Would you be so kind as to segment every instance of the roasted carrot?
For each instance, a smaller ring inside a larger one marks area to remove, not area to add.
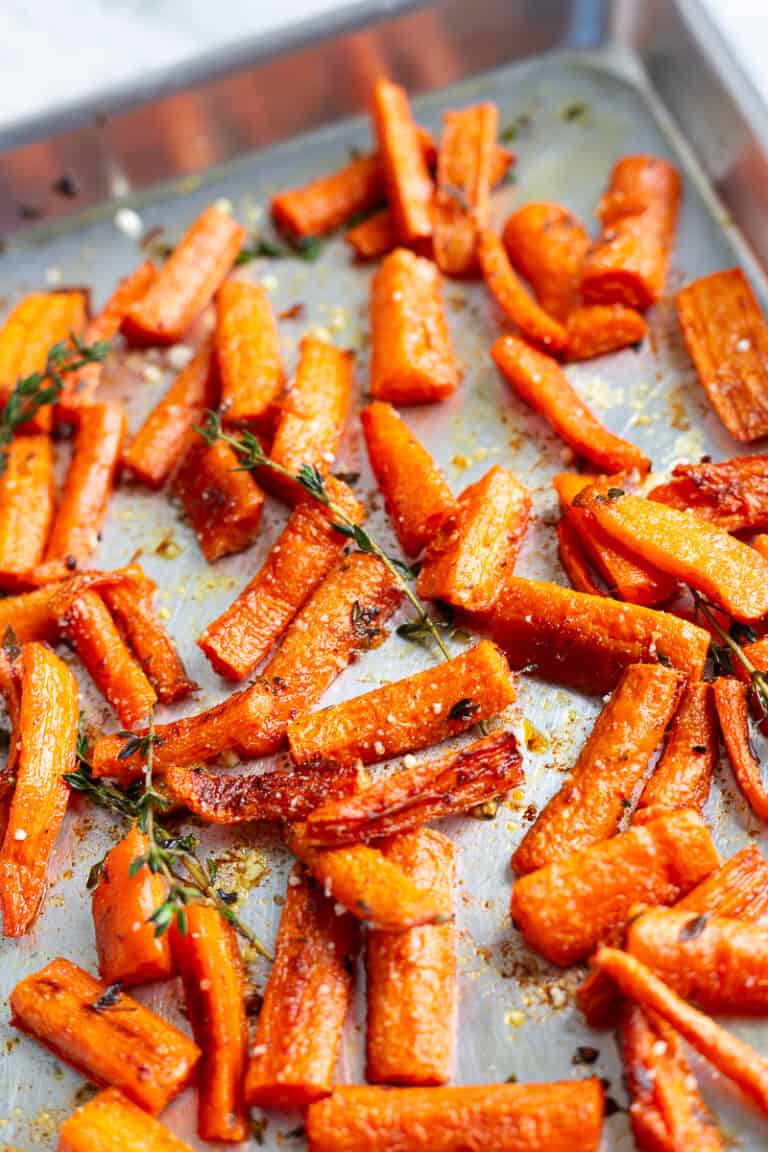
[[[223,283],[217,295],[216,351],[221,381],[221,409],[225,420],[232,423],[257,421],[265,417],[283,389],[285,378],[280,352],[279,335],[269,296],[261,285],[229,279]]]
[[[198,1075],[198,1135],[202,1140],[235,1142],[247,1139],[249,1128],[244,1096],[244,1081],[247,1062],[248,1029],[244,1002],[245,978],[235,931],[215,907],[197,903],[187,907],[185,932],[181,932],[177,922],[171,928],[173,957],[183,983],[186,1005],[195,1040],[202,1052]]]
[[[455,391],[459,381],[459,373],[454,357],[440,293],[440,273],[434,264],[403,248],[397,248],[383,260],[372,281],[370,302],[371,350],[371,391],[375,400],[387,400],[397,405],[409,405],[434,402],[444,399]]]
[[[556,526],[558,541],[558,556],[561,566],[574,590],[594,596],[604,595],[598,585],[592,572],[579,535],[569,520],[562,516]]]
[[[606,473],[637,470],[644,475],[648,470],[651,461],[636,446],[612,434],[597,420],[580,398],[560,367],[552,358],[533,348],[515,336],[507,335],[496,340],[490,351],[495,363],[518,396],[542,415],[561,439],[578,454]]]
[[[123,465],[142,483],[153,488],[160,488],[172,473],[184,454],[190,431],[194,425],[202,422],[204,411],[217,407],[218,387],[212,337],[202,343],[189,363],[182,370],[163,398],[151,411],[123,455]]]
[[[768,528],[768,456],[753,456],[737,458],[716,463],[705,461],[698,464],[679,464],[672,470],[672,479],[667,483],[655,487],[648,493],[648,497],[684,511],[689,509],[727,531],[759,530]]]
[[[534,202],[522,206],[507,219],[503,232],[503,241],[512,265],[529,282],[541,307],[563,325],[579,303],[579,280],[582,262],[590,246],[589,235],[575,216],[558,204],[549,202]]]
[[[593,304],[577,308],[569,316],[567,322],[567,343],[566,356],[569,361],[581,361],[605,355],[641,343],[647,334],[647,325],[641,313],[633,309],[620,304],[599,305]]]
[[[179,341],[210,302],[231,268],[245,240],[245,231],[231,216],[213,204],[201,213],[181,239],[145,294],[128,309],[123,322],[123,330],[132,343],[169,345]]]
[[[136,1106],[116,1089],[106,1089],[78,1109],[61,1124],[57,1152],[193,1152],[190,1146],[171,1133],[166,1127]]]
[[[384,497],[385,506],[403,549],[408,556],[417,556],[432,538],[437,528],[454,506],[454,500],[445,478],[427,451],[419,442],[393,407],[388,403],[377,401],[362,409],[361,420],[368,454],[374,474]]]
[[[336,915],[332,901],[323,894],[299,865],[290,875],[277,938],[275,960],[265,991],[246,1076],[245,1095],[249,1106],[301,1108],[330,1093],[344,1022],[350,1001],[358,938],[357,922],[350,915]]]
[[[679,174],[671,163],[661,158],[645,155],[627,155],[617,162],[612,172],[607,192],[601,199],[598,209],[602,230],[600,238],[585,257],[581,274],[581,289],[587,303],[618,303],[643,310],[656,302],[664,291],[669,255],[673,243],[681,190]]]
[[[288,235],[299,239],[324,234],[343,224],[358,213],[370,211],[384,202],[386,195],[384,173],[379,157],[373,153],[357,157],[340,170],[318,178],[301,187],[281,192],[272,198],[270,208],[272,216],[279,228]]]
[[[768,636],[764,636],[754,642],[742,645],[743,654],[754,668],[760,672],[768,672]],[[751,675],[738,659],[734,659],[732,663],[734,675],[752,688]],[[0,600],[0,627],[2,627],[2,610],[3,602]],[[763,716],[761,725],[765,726],[765,720]],[[727,630],[728,626],[727,620],[724,625]],[[765,558],[768,560],[768,553]]]
[[[699,682],[687,685],[671,725],[663,752],[652,775],[646,784],[632,818],[634,823],[644,823],[666,812],[684,808],[701,810],[709,794],[711,777],[718,752],[717,722],[711,684]]]
[[[761,533],[753,537],[751,544],[760,554],[764,559],[768,560],[768,535],[764,533]]]
[[[130,986],[152,981],[168,979],[174,971],[168,934],[157,935],[149,918],[166,897],[166,883],[159,874],[152,873],[146,865],[132,873],[132,863],[147,853],[148,841],[136,825],[105,856],[92,898],[92,910],[100,975],[105,984]]]
[[[16,737],[19,731],[20,703],[20,672],[19,663],[8,650],[6,646],[1,646],[0,651],[0,695],[4,704],[11,731],[5,763],[0,768],[0,846],[4,838],[10,811],[11,801],[16,784],[16,763],[18,756],[19,746]]]
[[[387,209],[383,209],[366,218],[345,233],[344,240],[352,248],[357,259],[363,261],[371,261],[385,255],[397,246],[397,238],[391,212]]]
[[[370,1083],[432,1085],[447,1083],[452,1074],[457,993],[456,984],[455,927],[451,918],[444,923],[416,927],[399,934],[371,930],[366,942],[366,1078]],[[384,856],[398,865],[419,886],[431,892],[437,900],[445,917],[452,917],[455,852],[452,842],[439,832],[424,828],[391,838],[383,847]]]
[[[610,699],[605,705],[580,753],[570,778],[542,810],[512,857],[513,867],[518,874],[524,874],[554,862],[563,862],[572,853],[605,840],[616,834],[627,807],[631,805],[675,708],[684,684],[681,672],[658,665],[636,664],[625,669]]]
[[[344,762],[360,758],[365,764],[435,744],[497,714],[514,701],[516,693],[515,679],[510,674],[506,659],[490,641],[483,640],[470,650],[443,664],[394,682],[319,712],[298,717],[288,725],[288,740],[293,762],[300,764],[323,758]]]
[[[564,352],[568,340],[567,331],[561,324],[541,308],[530,295],[510,263],[500,237],[496,233],[486,229],[482,233],[478,246],[478,255],[481,269],[486,285],[504,314],[520,331],[527,339],[556,355]]]
[[[4,636],[13,634],[17,643],[22,644],[34,640],[52,642],[58,634],[58,622],[57,607],[59,590],[54,583],[23,594],[0,598],[0,639]]]
[[[233,449],[221,439],[209,446],[197,432],[188,432],[187,449],[174,479],[174,490],[181,501],[205,558],[211,565],[224,556],[242,551],[250,546],[258,536],[265,496],[250,472],[239,468],[239,461]]]
[[[445,113],[438,157],[437,182],[434,210],[434,254],[438,266],[444,274],[456,277],[471,275],[477,269],[477,248],[479,237],[487,225],[493,159],[498,128],[498,110],[495,104],[488,102]]]
[[[495,1152],[503,1148],[507,1152],[598,1152],[603,1120],[603,1089],[597,1078],[571,1082],[528,1084],[498,1084],[433,1088],[405,1088],[395,1092],[382,1087],[348,1086],[336,1088],[330,1097],[309,1107],[306,1123],[310,1152],[418,1152]]]
[[[81,291],[30,294],[23,298],[11,311],[0,330],[0,409],[4,406],[17,381],[34,373],[44,371],[49,351],[55,345],[68,339],[72,333],[80,336],[86,320],[86,298]],[[31,423],[35,430],[49,431],[52,424],[52,405],[45,405],[39,409]]]
[[[55,491],[53,451],[50,439],[47,435],[17,435],[7,446],[4,469],[0,478],[0,571],[25,570],[39,564],[43,560],[45,549],[54,515]]]
[[[26,977],[13,989],[10,998],[13,1026],[42,1043],[58,1057],[71,1064],[95,1083],[118,1088],[130,1099],[155,1116],[191,1081],[200,1056],[200,1050],[188,1037],[151,1011],[116,988],[109,988],[67,959],[57,958],[41,970]]]
[[[625,925],[632,907],[640,903],[671,903],[705,878],[718,866],[717,854],[706,826],[696,812],[684,810],[631,829],[603,842],[577,852],[516,880],[512,895],[512,917],[532,947],[554,963],[565,967],[584,959],[613,930]]]
[[[736,780],[750,807],[760,819],[768,819],[768,789],[763,781],[761,765],[752,748],[749,735],[748,686],[734,677],[720,677],[714,682],[713,693],[723,739]]]
[[[373,122],[383,169],[388,200],[395,227],[395,232],[401,244],[422,246],[431,238],[433,229],[433,203],[434,189],[412,117],[407,95],[402,87],[381,79],[375,86],[373,97]]]
[[[531,507],[531,493],[508,470],[496,465],[478,481],[464,489],[429,541],[417,583],[417,591],[421,597],[441,600],[456,608],[488,606],[493,603],[506,575],[512,572],[527,528]]]
[[[703,629],[667,613],[579,592],[553,584],[512,577],[506,581],[492,609],[478,614],[478,622],[491,628],[494,640],[506,653],[513,668],[534,667],[538,676],[594,694],[603,694],[615,686],[623,669],[629,664],[659,662],[680,669],[693,680],[701,678],[709,647],[709,634]]]

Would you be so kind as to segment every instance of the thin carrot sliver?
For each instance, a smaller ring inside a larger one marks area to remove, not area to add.
[[[564,517],[560,517],[556,527],[558,542],[558,556],[560,563],[574,590],[596,596],[604,595],[590,568],[588,559],[583,547],[581,539],[571,522]]]
[[[411,245],[423,244],[431,238],[433,229],[433,203],[434,189],[411,113],[407,95],[402,87],[381,79],[375,86],[373,97],[373,121],[383,169],[388,200],[398,238],[401,243]]]
[[[717,758],[718,744],[717,722],[711,685],[703,682],[687,685],[671,725],[662,754],[653,773],[644,788],[633,817],[633,822],[646,822],[665,812],[681,808],[691,808],[701,810],[708,797],[712,772]]]
[[[568,341],[567,331],[561,324],[542,309],[530,295],[510,263],[500,237],[490,230],[484,230],[478,245],[479,262],[486,285],[504,314],[528,340],[556,355],[564,352]]]
[[[761,765],[752,748],[749,737],[748,686],[734,677],[719,677],[713,684],[714,700],[726,750],[737,782],[751,808],[760,819],[768,819],[768,789],[763,779]]]
[[[269,296],[261,285],[231,279],[224,282],[217,295],[216,353],[221,382],[221,409],[224,419],[231,423],[259,421],[265,417],[284,388],[285,376],[280,352],[279,335]]]
[[[562,325],[579,303],[579,279],[582,263],[590,246],[589,235],[576,217],[559,204],[548,202],[532,202],[521,207],[507,219],[503,232],[503,241],[512,264],[531,286],[541,307]]]
[[[0,571],[24,570],[32,568],[42,562],[52,522],[54,518],[55,490],[53,449],[50,438],[45,434],[16,435],[5,450],[4,469],[0,478]]]
[[[188,435],[186,452],[174,479],[174,490],[180,499],[206,561],[211,565],[223,557],[247,549],[259,535],[265,496],[250,472],[239,468],[239,458],[231,447],[221,439],[209,446],[197,432],[191,431]]]
[[[472,274],[477,269],[477,247],[479,236],[487,224],[493,160],[498,129],[498,110],[495,104],[489,102],[445,113],[443,117],[443,129],[438,156],[437,185],[435,200],[433,245],[436,262],[445,275],[460,277]]]

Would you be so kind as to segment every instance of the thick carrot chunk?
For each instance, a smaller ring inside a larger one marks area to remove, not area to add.
[[[16,436],[6,448],[0,480],[0,571],[31,569],[42,561],[54,516],[55,490],[53,451],[50,438],[44,434]]]
[[[216,350],[221,382],[221,409],[225,420],[232,423],[257,421],[265,417],[283,389],[285,377],[280,354],[279,335],[269,296],[262,286],[243,281],[226,280],[217,294]]]
[[[188,447],[174,481],[174,490],[181,500],[205,558],[211,565],[224,556],[242,551],[250,546],[258,536],[265,496],[250,472],[238,468],[239,461],[233,449],[220,439],[210,446],[196,432],[191,432],[187,441]]]
[[[10,639],[12,633],[17,643],[22,645],[30,641],[36,640],[51,643],[56,639],[59,629],[58,608],[60,593],[60,587],[52,583],[22,594],[0,598],[0,638],[6,635]]]
[[[711,684],[702,682],[690,684],[686,687],[668,734],[663,752],[652,775],[646,784],[633,817],[633,822],[646,822],[668,811],[684,808],[701,810],[709,794],[711,776],[718,753],[717,721]]]
[[[375,153],[357,157],[344,167],[328,175],[320,177],[301,187],[281,192],[272,198],[270,209],[272,216],[279,228],[288,235],[299,239],[326,233],[343,224],[357,213],[369,211],[384,202],[386,195],[384,171],[379,157]]]
[[[737,458],[717,463],[679,464],[673,469],[672,478],[668,483],[657,486],[648,493],[648,497],[680,510],[690,510],[726,531],[760,530],[768,528],[768,455]]]
[[[116,1089],[108,1089],[99,1093],[64,1121],[60,1130],[57,1152],[193,1152],[189,1145],[179,1139],[164,1126],[135,1105]]]
[[[579,281],[582,263],[590,246],[590,237],[577,218],[559,204],[548,202],[534,202],[525,205],[512,214],[506,221],[503,232],[503,241],[512,264],[530,284],[541,307],[563,325],[579,302]]]
[[[644,339],[647,333],[647,325],[642,315],[637,311],[620,304],[600,305],[593,304],[577,308],[569,315],[567,323],[567,359],[571,361],[581,361],[609,354],[627,347],[634,347]]]
[[[392,215],[389,209],[384,209],[368,217],[347,231],[344,236],[344,240],[352,249],[357,259],[361,261],[371,261],[383,256],[398,246]]]
[[[0,331],[0,408],[3,408],[18,380],[45,369],[48,353],[53,346],[68,339],[72,333],[80,336],[86,321],[86,300],[83,292],[69,292],[41,293],[25,296],[8,315]],[[45,405],[39,409],[31,423],[35,430],[50,431],[52,423],[52,405]]]
[[[434,219],[434,250],[436,262],[444,274],[456,277],[471,275],[477,269],[477,240],[487,224],[493,164],[498,126],[498,109],[494,103],[483,103],[456,111],[446,112],[443,117],[443,131],[439,149]]]
[[[555,355],[562,353],[566,347],[568,338],[566,329],[540,307],[530,295],[512,267],[501,240],[496,233],[486,230],[479,241],[478,252],[481,270],[487,286],[500,308],[527,339]]]
[[[373,101],[373,121],[384,174],[388,200],[398,238],[401,243],[411,245],[423,244],[431,238],[433,227],[433,187],[405,90],[397,85],[381,80],[375,85]]]

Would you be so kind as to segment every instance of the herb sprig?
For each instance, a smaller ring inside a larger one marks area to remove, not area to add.
[[[730,631],[726,632],[715,617],[713,610],[720,611],[696,591],[692,590],[695,616],[701,615],[721,640],[726,652],[731,652],[747,672],[759,706],[764,715],[768,715],[768,675],[757,668],[745,653],[741,640],[743,629],[736,621],[732,625]],[[713,645],[713,658],[717,668],[727,674],[730,670],[724,667],[723,658],[724,652],[723,647]]]

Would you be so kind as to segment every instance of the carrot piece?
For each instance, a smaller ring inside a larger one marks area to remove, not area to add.
[[[720,677],[713,684],[714,698],[724,742],[736,780],[750,807],[760,819],[768,819],[768,790],[763,780],[760,762],[753,751],[750,743],[748,723],[748,686],[737,679],[732,677]]]
[[[319,712],[297,717],[288,725],[288,740],[292,758],[297,765],[324,758],[344,763],[359,758],[366,764],[435,744],[497,714],[514,701],[517,689],[505,658],[490,641],[482,640],[475,647],[443,664],[394,682]]]
[[[586,554],[582,546],[581,538],[569,520],[562,516],[556,526],[558,541],[558,556],[561,566],[568,578],[573,589],[595,596],[602,596],[603,593],[593,577]]]
[[[372,1083],[436,1085],[449,1081],[452,1071],[457,994],[456,983],[455,928],[452,918],[455,852],[452,842],[439,832],[424,828],[394,837],[383,846],[384,856],[395,863],[420,887],[432,892],[447,922],[412,928],[401,934],[371,930],[366,943],[366,993],[367,1015],[366,1050],[366,1079]]]
[[[216,408],[218,397],[215,358],[213,354],[213,337],[202,343],[189,363],[181,371],[163,398],[152,410],[124,453],[122,463],[138,481],[152,488],[161,488],[183,456],[190,432],[194,425],[202,422],[205,410]]]
[[[580,753],[569,779],[543,809],[512,857],[512,864],[518,875],[564,860],[572,853],[616,835],[627,806],[631,804],[655,751],[661,742],[682,690],[684,678],[680,672],[659,665],[635,664],[625,669],[610,699],[604,707]]]
[[[58,635],[58,622],[57,605],[60,591],[54,583],[19,595],[0,598],[0,638],[13,635],[17,643],[22,645],[30,641],[53,642]]]
[[[512,572],[527,528],[531,507],[531,494],[508,470],[496,465],[479,480],[465,489],[429,541],[417,583],[417,591],[421,597],[441,600],[457,608],[487,606],[492,604],[506,574]]]
[[[287,724],[294,713],[314,705],[356,652],[367,650],[384,636],[383,625],[400,602],[400,593],[383,564],[374,556],[357,553],[341,559],[295,618],[279,649],[255,684],[200,714],[155,727],[161,741],[154,750],[154,766],[160,772],[175,764],[183,765],[206,760],[232,748],[246,756],[266,755],[276,751],[284,741]],[[93,753],[93,769],[96,776],[114,775],[129,778],[142,772],[138,757],[118,758],[124,741],[111,735],[97,740]]]
[[[647,325],[642,313],[620,304],[593,304],[577,308],[569,316],[567,322],[567,348],[566,353],[568,361],[582,361],[601,356],[632,346],[640,344],[647,334]]]
[[[607,934],[626,923],[632,907],[639,903],[671,903],[706,877],[718,866],[717,854],[706,826],[696,813],[684,809],[642,826],[635,826],[613,838],[574,853],[515,881],[512,894],[512,917],[532,947],[554,963],[565,967],[586,958]]]
[[[718,752],[717,722],[711,686],[706,682],[687,684],[671,726],[663,752],[653,773],[645,786],[632,819],[634,823],[644,823],[666,812],[682,808],[701,810],[709,794],[711,777]]]
[[[591,242],[588,234],[576,217],[559,204],[548,202],[534,202],[525,205],[512,214],[506,221],[503,232],[503,241],[512,265],[529,282],[541,307],[556,320],[564,324],[573,310],[578,306],[581,265],[590,247]]]
[[[432,538],[437,528],[454,506],[454,498],[442,473],[393,407],[388,403],[376,401],[362,410],[361,421],[371,466],[383,495],[387,512],[392,522],[403,550],[409,556],[417,556]]]
[[[768,861],[754,845],[749,845],[735,854],[707,879],[693,889],[675,904],[677,908],[699,913],[715,912],[719,915],[759,923],[768,912]]]
[[[628,155],[619,160],[612,171],[608,189],[597,208],[602,228],[601,237],[584,259],[581,276],[581,289],[587,303],[618,303],[642,310],[655,303],[663,293],[670,250],[673,242],[681,191],[679,174],[671,163],[663,159],[646,155]]]
[[[432,217],[434,188],[421,147],[405,90],[399,86],[381,79],[375,85],[373,97],[373,122],[383,169],[388,200],[398,238],[401,243],[408,245],[423,244],[431,238],[433,229]]]
[[[600,423],[583,402],[558,364],[551,358],[511,334],[496,340],[490,351],[495,363],[518,396],[542,415],[559,437],[577,453],[601,470],[608,473],[636,470],[644,475],[651,463],[637,446],[612,434]]]
[[[123,329],[130,341],[137,344],[154,344],[169,345],[179,341],[210,302],[231,268],[245,240],[245,231],[231,216],[214,205],[209,205],[198,217],[183,236],[143,297],[132,304],[124,316]]]
[[[200,1056],[200,1050],[187,1036],[145,1007],[117,989],[110,990],[84,970],[62,958],[57,958],[41,970],[24,978],[11,992],[12,1026],[33,1037],[97,1084],[116,1087],[135,1103],[154,1116],[191,1081]]]
[[[395,1091],[380,1087],[346,1086],[336,1088],[330,1097],[309,1107],[306,1124],[310,1152],[392,1152],[395,1148],[415,1152],[462,1152],[470,1147],[475,1152],[567,1152],[598,1152],[603,1118],[603,1089],[597,1078],[570,1082],[530,1084],[497,1084],[433,1088],[413,1087]]]
[[[398,405],[410,405],[435,402],[444,399],[455,391],[459,381],[459,374],[451,344],[440,292],[440,273],[434,264],[403,248],[397,248],[383,260],[372,281],[370,302],[371,348],[371,392],[375,400],[386,400]]]
[[[0,691],[6,710],[11,729],[11,736],[5,761],[0,770],[0,846],[4,838],[10,811],[11,801],[16,784],[16,765],[19,749],[16,737],[19,731],[20,703],[20,678],[18,662],[10,657],[4,645],[0,650]]]
[[[186,1005],[195,1040],[202,1052],[198,1076],[198,1134],[201,1140],[234,1142],[248,1139],[249,1128],[244,1097],[244,1083],[247,1061],[248,1029],[244,1003],[245,979],[236,934],[216,908],[198,903],[186,908],[186,931],[182,933],[176,922],[171,928],[173,957],[182,980]]]
[[[203,555],[210,565],[225,556],[246,550],[258,536],[265,496],[249,471],[240,469],[238,457],[230,446],[220,439],[210,446],[195,432],[189,432],[187,449],[174,480],[174,491],[181,500],[187,517],[193,528]]]
[[[506,317],[510,319],[526,338],[556,355],[562,353],[567,346],[568,336],[565,328],[539,306],[529,294],[510,263],[500,237],[489,229],[482,233],[478,246],[479,262],[486,285]]]
[[[80,335],[86,320],[86,297],[81,291],[32,294],[23,298],[8,315],[0,331],[0,410],[4,407],[18,380],[34,373],[44,371],[49,351],[56,344],[68,340],[71,334]],[[50,431],[52,423],[52,409],[49,404],[39,409],[30,424],[34,430]]]
[[[268,294],[259,284],[227,279],[222,285],[217,295],[216,349],[221,382],[221,409],[226,422],[256,421],[264,417],[284,388],[285,376],[280,354],[279,333]]]
[[[27,932],[37,912],[44,893],[48,860],[66,811],[68,792],[63,776],[75,768],[78,719],[78,694],[76,681],[70,669],[51,651],[39,643],[31,642],[23,648],[20,661],[19,706],[18,723],[14,730],[16,784],[10,804],[0,856],[0,901],[5,936],[21,936]]]
[[[106,855],[91,899],[100,977],[108,986],[117,983],[127,986],[171,978],[174,970],[168,934],[157,936],[149,918],[166,897],[166,886],[162,876],[151,872],[146,865],[131,875],[132,862],[146,854],[149,842],[136,825]]]
[[[672,478],[668,483],[653,488],[648,494],[649,498],[682,510],[690,509],[728,532],[768,529],[768,455],[735,458],[717,463],[706,461],[696,464],[679,464],[673,469]]]
[[[471,275],[477,269],[477,248],[480,235],[487,225],[493,159],[498,128],[498,110],[495,104],[489,102],[444,113],[442,137],[438,157],[437,184],[434,212],[434,250],[436,263],[444,274],[456,277]]]
[[[384,209],[373,214],[345,232],[344,240],[352,249],[357,259],[361,261],[371,261],[385,255],[398,245],[392,215],[389,209]]]
[[[743,645],[743,653],[758,672],[768,672],[768,636],[764,636],[752,643]],[[751,688],[751,675],[738,659],[733,659],[733,671],[736,676]],[[3,601],[0,600],[0,629],[2,626],[2,610]],[[723,624],[726,630],[730,627],[727,621]],[[766,725],[764,716],[761,722],[761,726]]]
[[[666,612],[616,602],[601,596],[593,596],[549,583],[511,577],[506,582],[495,603],[487,612],[478,614],[478,622],[491,627],[493,638],[506,653],[514,669],[533,666],[540,677],[596,694],[604,694],[615,686],[623,669],[629,664],[666,662],[684,672],[693,680],[701,678],[709,647],[709,635],[705,630]]]
[[[343,224],[359,212],[367,212],[384,202],[386,194],[384,173],[378,154],[369,154],[357,157],[340,170],[318,178],[301,187],[281,192],[272,198],[270,209],[273,218],[280,230],[298,239],[324,234]]]
[[[49,533],[54,518],[55,490],[53,451],[50,439],[47,435],[17,435],[6,448],[3,472],[0,476],[0,570],[26,570],[42,562]]]
[[[306,837],[310,845],[330,845],[371,839],[408,830],[440,817],[457,814],[509,791],[523,780],[522,761],[513,733],[496,733],[446,756],[407,768],[342,798],[329,798],[313,811],[307,820]]]
[[[166,1127],[129,1101],[122,1093],[114,1089],[106,1089],[78,1109],[62,1123],[56,1152],[193,1152],[190,1146],[171,1133]]]
[[[707,1016],[687,1004],[635,957],[615,949],[600,947],[592,963],[611,977],[624,995],[642,1006],[655,1012],[665,1020],[693,1047],[724,1075],[735,1082],[764,1112],[768,1112],[768,1061],[750,1046],[723,1029]]]
[[[275,960],[265,991],[246,1077],[245,1094],[249,1106],[288,1108],[303,1108],[330,1092],[344,1024],[351,997],[354,964],[359,942],[357,924],[351,915],[336,915],[332,901],[324,896],[298,865],[290,875],[277,938]]]
[[[593,488],[583,493],[583,502],[605,533],[622,547],[706,595],[732,615],[741,620],[757,620],[768,613],[768,562],[753,549],[717,527],[658,502],[623,493],[620,488],[605,497]]]

